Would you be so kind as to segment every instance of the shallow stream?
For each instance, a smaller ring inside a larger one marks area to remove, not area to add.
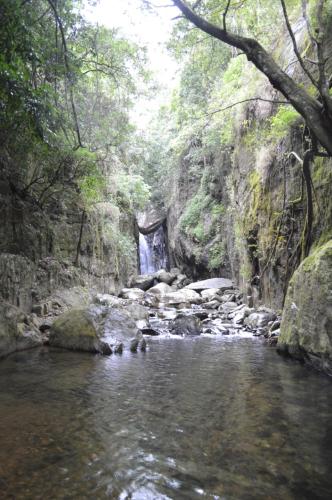
[[[329,499],[332,491],[332,384],[330,380],[295,363],[278,357],[273,349],[266,346],[258,339],[231,336],[214,338],[200,337],[192,339],[154,338],[149,341],[150,349],[145,353],[116,355],[107,357],[45,349],[15,353],[0,363],[0,497],[7,499],[195,499]]]

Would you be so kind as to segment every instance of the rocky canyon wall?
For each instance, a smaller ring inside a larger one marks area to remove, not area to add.
[[[137,271],[137,255],[135,242],[136,224],[133,216],[121,214],[119,210],[109,203],[98,203],[87,213],[72,199],[71,192],[60,193],[47,208],[42,210],[30,197],[23,198],[3,176],[0,185],[0,239],[1,243],[0,264],[0,298],[28,313],[37,304],[57,291],[78,287],[108,292],[116,291],[124,285],[130,275]]]

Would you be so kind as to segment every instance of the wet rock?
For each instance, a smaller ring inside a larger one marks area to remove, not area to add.
[[[131,312],[124,309],[90,306],[91,307],[80,309],[74,309],[65,313],[54,322],[50,330],[49,345],[57,347],[61,347],[66,349],[84,351],[95,353],[101,353],[122,352],[123,349],[128,348],[131,350],[133,345],[143,337],[138,333],[135,321]]]
[[[39,326],[39,331],[43,333],[44,333],[50,330],[51,326],[53,321],[52,318],[46,318],[44,321],[43,320]]]
[[[187,277],[187,276],[183,274],[179,274],[173,282],[172,284],[172,288],[176,290],[182,288],[190,283],[190,281]]]
[[[221,303],[222,302],[236,302],[236,295],[233,293],[227,293],[220,296]]]
[[[42,304],[35,304],[34,306],[33,304],[31,311],[38,316],[41,316],[45,314],[44,311],[44,305]]]
[[[143,290],[139,288],[126,288],[122,289],[119,295],[121,297],[125,299],[135,300],[139,301],[144,299],[145,294],[144,290]]]
[[[177,335],[196,336],[201,334],[202,329],[200,320],[194,316],[189,316],[181,315],[176,318],[172,323],[171,330],[172,333]]]
[[[264,327],[266,327],[270,321],[274,321],[276,319],[276,315],[274,312],[270,311],[262,311],[260,312],[256,312],[252,313],[245,319],[244,324],[250,328],[252,330]]]
[[[16,307],[4,302],[0,302],[0,358],[12,352],[28,349],[42,345],[43,341],[42,333],[39,330],[31,316],[25,314]]]
[[[147,343],[145,339],[143,338],[140,342],[140,350],[143,352],[145,352],[147,348]]]
[[[219,311],[220,311],[226,315],[226,316],[233,312],[236,308],[237,310],[237,304],[234,302],[225,302],[219,307]]]
[[[154,275],[138,275],[140,276],[133,277],[130,282],[130,287],[133,288],[137,288],[141,289],[145,291],[152,287],[154,285],[154,281],[155,281]]]
[[[221,296],[219,293],[219,289],[213,288],[212,289],[202,290],[200,294],[204,300],[208,302],[214,300],[221,302]]]
[[[60,347],[73,350],[78,350],[92,352],[101,352],[102,344],[98,335],[97,329],[93,316],[88,309],[76,309],[65,313],[54,322],[51,328],[49,342],[51,346]]]
[[[280,320],[277,319],[276,321],[272,322],[271,326],[270,324],[269,332],[271,332],[271,333],[275,331],[280,330],[280,324],[281,324]]]
[[[172,293],[172,289],[167,283],[161,282],[149,289],[148,293],[154,295],[158,297],[161,297],[168,293]]]
[[[286,297],[281,324],[281,332],[278,342],[278,352],[299,359],[332,376],[332,244],[332,239],[325,244],[313,251],[301,264],[294,274],[289,284]]]
[[[100,344],[100,352],[105,355],[110,355],[114,352],[113,351],[110,345],[106,342],[101,341]]]
[[[151,204],[149,204],[145,211],[137,214],[137,220],[139,231],[144,235],[146,235],[155,232],[164,222],[166,218],[166,215],[164,211],[156,207]]]
[[[204,320],[208,318],[208,312],[205,310],[193,310],[192,313],[192,315],[197,317],[200,320]]]
[[[124,300],[120,298],[110,294],[98,294],[93,298],[93,302],[96,304],[107,306],[121,306],[125,304]]]
[[[131,318],[131,320],[135,321],[136,322],[142,320],[148,320],[149,316],[149,309],[143,305],[135,302],[129,302],[131,303],[127,303],[120,307],[113,309],[119,309],[119,311],[122,311]]]
[[[200,291],[208,289],[217,289],[221,291],[233,288],[233,284],[231,280],[224,278],[212,278],[210,279],[209,279],[192,283],[190,284],[185,287],[189,289],[192,290]]]
[[[220,307],[220,302],[217,300],[212,300],[210,301],[205,303],[204,306],[205,308],[210,309],[218,309],[219,305]]]
[[[202,300],[201,296],[193,290],[185,288],[174,292],[168,293],[163,297],[163,301],[167,304],[171,305],[185,304],[189,303],[190,304],[201,304]]]
[[[133,352],[137,352],[139,344],[139,339],[135,338],[136,339],[132,339],[130,343],[130,351]]]
[[[177,278],[177,275],[173,273],[167,271],[163,269],[155,273],[155,275],[156,279],[160,282],[165,283],[169,285]]]
[[[146,327],[141,329],[141,333],[144,335],[151,336],[158,336],[161,334],[157,330],[150,327]]]
[[[158,296],[151,294],[148,292],[146,292],[144,298],[144,299],[142,302],[143,305],[149,307],[157,307],[159,303],[159,301]]]
[[[272,331],[270,330],[266,336],[268,337],[266,338],[272,338],[281,336],[280,335],[280,329],[277,329]]]
[[[234,311],[228,316],[232,316],[231,318],[234,325],[240,325],[244,323],[245,318],[251,314],[253,310],[250,308],[245,306],[241,308],[241,309],[234,312]]]

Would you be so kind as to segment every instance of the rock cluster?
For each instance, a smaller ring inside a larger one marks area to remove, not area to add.
[[[54,347],[104,354],[120,354],[125,350],[135,352],[139,350],[145,351],[147,345],[145,337],[160,335],[195,336],[203,334],[222,335],[236,334],[240,331],[248,331],[257,336],[276,338],[279,331],[279,324],[277,316],[274,311],[262,308],[255,310],[242,303],[242,295],[229,279],[218,278],[192,283],[176,268],[169,271],[161,270],[152,275],[137,276],[131,280],[131,287],[123,288],[119,295],[99,294],[89,298],[78,291],[76,297],[55,297],[36,306],[32,315],[33,329],[27,319],[25,331],[30,327],[29,342],[24,344],[24,334],[20,339],[21,345],[29,347],[46,343]],[[5,354],[17,349],[6,349],[0,337],[0,346]]]

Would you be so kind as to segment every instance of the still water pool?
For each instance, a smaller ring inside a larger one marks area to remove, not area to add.
[[[149,352],[106,357],[44,349],[15,354],[0,362],[0,498],[7,499],[242,499],[332,499],[332,381],[293,362],[278,357],[273,349],[263,345],[259,339],[224,337],[188,339],[158,338],[151,340]]]

